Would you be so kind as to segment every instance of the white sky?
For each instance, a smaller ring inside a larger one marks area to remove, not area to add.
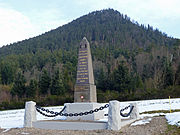
[[[155,28],[157,28],[163,32],[167,33],[168,35],[176,38],[180,38],[180,7],[179,9],[180,4],[180,0],[0,0],[0,46],[1,46],[33,37],[63,25],[81,16],[93,11],[98,10],[110,8],[117,10],[122,14],[126,14],[132,19],[139,22],[141,24],[145,24],[145,25],[149,24]]]

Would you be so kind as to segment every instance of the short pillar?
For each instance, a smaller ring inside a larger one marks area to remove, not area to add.
[[[110,101],[109,104],[108,119],[108,130],[119,130],[121,129],[121,125],[120,110],[120,102],[116,100],[112,100],[114,101]]]
[[[134,106],[134,107],[130,115],[130,118],[135,119],[139,119],[140,118],[139,115],[139,110],[137,104],[138,103],[132,103],[129,105],[133,106]]]
[[[24,127],[32,127],[32,122],[37,120],[36,115],[36,108],[35,107],[36,103],[32,101],[28,101],[30,102],[26,102],[25,107],[24,122]]]

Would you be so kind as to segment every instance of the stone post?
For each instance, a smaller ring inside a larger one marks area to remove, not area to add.
[[[24,122],[24,127],[32,127],[32,122],[37,120],[36,115],[36,108],[35,107],[36,103],[32,101],[28,101],[30,102],[26,102],[25,107]]]
[[[130,115],[130,118],[135,119],[139,119],[140,118],[139,115],[139,110],[137,106],[137,103],[132,103],[129,105],[133,106],[134,106],[134,107]]]
[[[109,104],[108,119],[108,130],[119,130],[121,129],[121,125],[120,110],[120,102],[116,100],[112,100],[114,101],[110,101]]]

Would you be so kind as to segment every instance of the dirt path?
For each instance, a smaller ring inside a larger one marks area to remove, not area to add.
[[[46,130],[31,128],[25,128],[11,129],[7,131],[2,132],[4,131],[1,128],[0,131],[0,135],[161,135],[159,134],[164,135],[166,134],[167,126],[167,124],[165,118],[163,117],[153,117],[150,123],[143,125],[133,126],[127,125],[129,126],[124,127],[119,131],[100,130],[90,131],[68,131],[50,130]]]

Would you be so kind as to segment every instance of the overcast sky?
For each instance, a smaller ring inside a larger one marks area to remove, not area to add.
[[[90,12],[103,9],[112,8],[119,11],[120,13],[125,14],[134,20],[139,22],[141,24],[145,24],[145,25],[149,24],[155,28],[157,28],[163,32],[167,33],[168,35],[176,38],[180,38],[180,0],[0,0],[0,46],[23,40],[32,37],[39,35],[52,29],[54,29],[75,19]]]

